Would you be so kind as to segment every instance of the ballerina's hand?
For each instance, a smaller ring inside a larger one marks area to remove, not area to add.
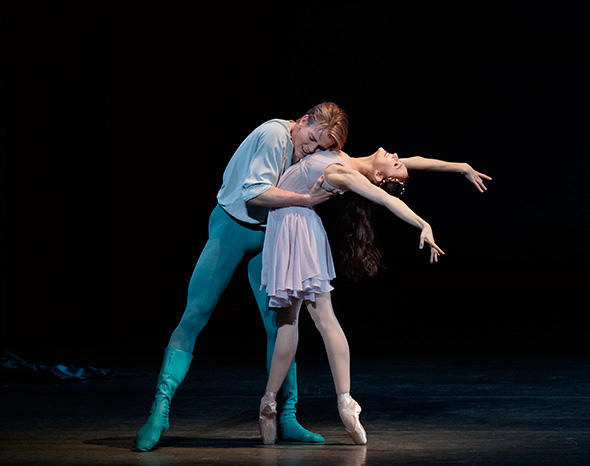
[[[433,238],[432,230],[430,225],[426,224],[422,230],[420,237],[420,241],[419,248],[423,250],[424,243],[426,243],[430,246],[431,250],[430,259],[430,263],[437,262],[439,255],[446,255],[436,244]]]
[[[465,164],[465,169],[463,170],[463,174],[469,181],[473,183],[478,190],[482,193],[488,189],[484,184],[482,178],[484,178],[487,180],[492,180],[492,178],[482,173],[475,171],[469,164]]]

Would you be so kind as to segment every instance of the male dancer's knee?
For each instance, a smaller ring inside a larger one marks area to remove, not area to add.
[[[277,329],[276,311],[268,308],[268,297],[265,291],[260,289],[260,280],[262,264],[261,253],[251,259],[248,264],[248,276],[251,288],[257,303],[267,336],[269,341],[275,342]]]
[[[170,338],[169,345],[177,349],[187,352],[192,353],[197,338],[209,320],[217,302],[201,294],[189,292],[189,296],[187,300],[187,305],[179,323]]]
[[[203,328],[211,317],[214,306],[209,305],[198,298],[192,299],[189,298],[186,308],[181,319],[180,326],[182,326],[185,331],[198,334]]]

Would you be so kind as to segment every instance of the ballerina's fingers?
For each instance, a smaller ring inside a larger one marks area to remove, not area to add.
[[[474,171],[474,181],[473,181],[478,190],[483,193],[483,192],[487,190],[487,188],[484,183],[482,179],[483,178],[487,179],[488,180],[492,180],[492,178],[482,173]]]
[[[430,263],[438,262],[438,259],[439,255],[445,255],[445,253],[435,244],[433,243],[429,245],[431,248]]]
[[[433,262],[438,262],[438,254],[436,250],[432,248],[431,249],[430,261],[431,265]]]

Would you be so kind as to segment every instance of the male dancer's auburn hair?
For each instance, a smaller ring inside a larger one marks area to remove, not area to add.
[[[336,104],[332,102],[323,102],[313,107],[306,112],[308,116],[308,123],[321,130],[327,131],[334,141],[333,149],[341,150],[346,142],[348,135],[348,116],[345,111]]]

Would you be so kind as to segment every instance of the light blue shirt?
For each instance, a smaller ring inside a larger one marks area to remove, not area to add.
[[[251,132],[234,153],[223,174],[223,184],[217,195],[218,202],[225,211],[238,220],[253,224],[265,224],[269,208],[245,205],[247,201],[256,197],[263,193],[272,186],[276,186],[280,177],[286,168],[291,165],[293,153],[293,147],[290,137],[290,124],[289,120],[273,119],[264,123]]]

